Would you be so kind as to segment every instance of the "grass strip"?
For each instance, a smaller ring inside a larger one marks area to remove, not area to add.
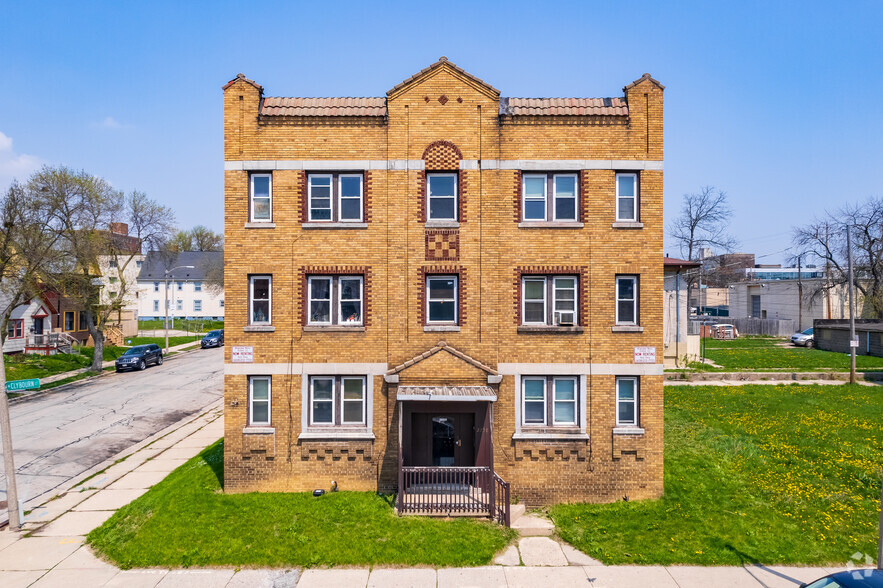
[[[171,473],[167,478],[118,512],[88,536],[89,544],[123,569],[142,567],[236,566],[287,567],[396,565],[471,566],[487,564],[495,554],[514,538],[515,532],[484,520],[466,519],[444,520],[419,517],[397,517],[393,510],[393,497],[366,492],[335,492],[317,498],[308,493],[270,493],[222,494],[223,444],[219,441]]]

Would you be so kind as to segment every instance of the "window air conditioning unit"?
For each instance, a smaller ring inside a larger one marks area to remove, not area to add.
[[[554,311],[554,322],[556,326],[573,326],[575,321],[575,311]]]

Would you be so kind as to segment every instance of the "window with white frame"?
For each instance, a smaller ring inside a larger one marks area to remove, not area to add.
[[[616,324],[621,325],[638,325],[638,276],[616,276]]]
[[[366,378],[362,376],[311,376],[309,387],[309,422],[311,426],[337,426],[360,425],[366,424]]]
[[[578,175],[574,173],[551,173],[545,174],[525,173],[522,177],[522,221],[543,221],[576,222],[578,218]]]
[[[182,281],[177,281],[176,283],[176,287],[177,291],[183,291],[184,282]]]
[[[458,276],[426,276],[426,324],[449,324],[454,325],[458,324]]]
[[[639,426],[639,381],[637,377],[616,377],[616,426]]]
[[[201,312],[202,310],[202,300],[194,300],[193,303],[193,311],[196,312]]]
[[[363,174],[338,173],[316,174],[310,173],[308,177],[308,220],[312,222],[363,222]]]
[[[250,325],[267,325],[271,324],[271,292],[272,276],[265,275],[250,276],[249,283],[249,298],[250,320]]]
[[[635,173],[616,173],[616,221],[634,222],[638,221],[638,175]]]
[[[183,300],[178,299],[175,304],[177,305],[175,307],[177,311],[183,311]]]
[[[307,299],[308,315],[308,325],[325,326],[337,325],[344,326],[361,326],[363,322],[363,291],[364,281],[363,276],[339,276],[323,275],[308,277]]]
[[[248,424],[252,426],[267,426],[271,424],[271,376],[249,376],[249,383]]]
[[[160,310],[160,304],[159,300],[154,300],[153,303],[153,312],[159,312]]]
[[[570,326],[578,325],[577,307],[578,303],[578,276],[524,276],[522,280],[522,325]]]
[[[200,281],[195,281],[194,284],[194,291],[197,292],[201,292],[202,290],[202,282]]]
[[[272,174],[266,173],[252,173],[250,177],[250,220],[254,222],[269,222],[272,218]]]
[[[576,377],[566,376],[525,376],[521,378],[522,384],[522,425],[527,427],[534,426],[577,426],[579,414],[578,405],[578,381]]]
[[[222,299],[220,300],[219,301],[219,306],[222,308],[224,308],[224,300]]]
[[[160,288],[160,282],[154,282],[153,284],[153,288],[154,292],[159,292]]]
[[[426,177],[427,187],[427,221],[457,221],[457,202],[457,189],[458,175],[454,173],[428,173]]]
[[[143,264],[143,260],[136,260],[136,268],[140,269],[141,268]]]
[[[118,263],[117,260],[113,259],[112,259],[110,260],[109,261],[109,267],[112,268],[116,268],[118,267]]]

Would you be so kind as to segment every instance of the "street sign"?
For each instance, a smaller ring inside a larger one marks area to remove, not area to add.
[[[850,340],[849,345],[850,347],[854,348],[858,348],[859,346],[859,340],[857,339],[852,339],[854,340]]]
[[[648,346],[636,346],[634,349],[634,363],[645,363],[656,364],[656,347]]]
[[[39,389],[40,385],[40,380],[35,378],[33,379],[28,379],[6,382],[6,388],[8,392],[11,392],[25,390]]]
[[[233,363],[254,363],[254,350],[253,346],[232,346],[231,355],[231,359]]]

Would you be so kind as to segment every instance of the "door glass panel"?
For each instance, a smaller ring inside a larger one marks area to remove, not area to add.
[[[455,443],[456,439],[455,434],[455,427],[454,420],[450,417],[432,417],[432,464],[435,466],[454,466]]]

